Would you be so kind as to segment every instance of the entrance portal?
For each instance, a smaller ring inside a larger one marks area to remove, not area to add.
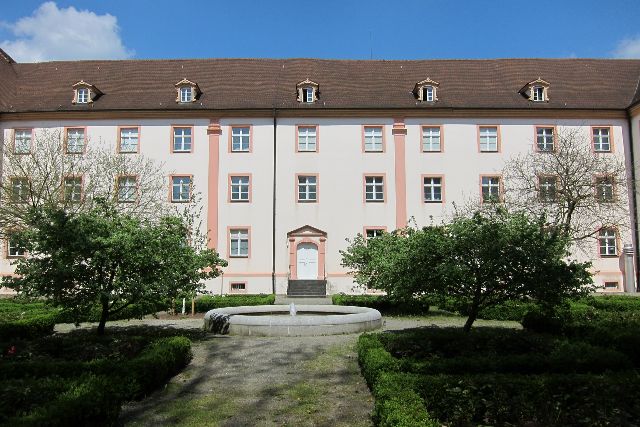
[[[318,247],[313,243],[304,242],[297,245],[297,275],[299,280],[318,280]]]

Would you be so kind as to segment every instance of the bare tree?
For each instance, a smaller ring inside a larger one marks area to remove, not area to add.
[[[49,207],[78,212],[91,209],[97,200],[105,200],[121,211],[147,218],[156,218],[171,212],[171,208],[167,202],[167,173],[161,164],[139,154],[118,154],[113,147],[103,144],[93,144],[83,138],[73,141],[68,140],[60,129],[39,129],[26,141],[14,137],[2,143],[2,175],[0,181],[0,232],[5,233],[23,225],[29,210]]]
[[[595,143],[582,128],[561,128],[557,133],[554,128],[550,128],[554,134],[538,133],[533,151],[514,157],[504,167],[505,202],[508,207],[524,211],[536,216],[545,214],[550,226],[555,227],[577,245],[595,237],[601,228],[615,228],[621,231],[629,228],[628,181],[623,157],[613,152],[609,132],[597,135]]]

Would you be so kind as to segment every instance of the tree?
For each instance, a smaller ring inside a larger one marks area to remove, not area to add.
[[[522,210],[536,217],[544,214],[550,226],[554,226],[576,245],[596,236],[601,227],[624,230],[629,228],[628,182],[625,165],[622,157],[610,152],[596,152],[593,148],[593,143],[581,128],[560,128],[551,144],[551,136],[545,137],[538,136],[539,140],[534,142],[538,148],[528,153],[515,157],[507,163],[504,169],[505,203],[513,210]],[[607,144],[611,144],[609,130],[601,139],[602,148],[608,151]]]
[[[108,203],[116,210],[147,218],[158,218],[171,213],[166,201],[167,188],[165,166],[138,154],[118,154],[115,148],[101,142],[94,142],[84,139],[74,142],[74,153],[68,153],[70,142],[60,129],[37,129],[27,141],[17,138],[5,141],[2,147],[2,176],[0,182],[0,233],[11,233],[16,229],[26,226],[27,218],[33,210],[52,209],[63,209],[68,212],[89,212],[99,200],[101,204]],[[123,180],[127,177],[132,179],[127,182]]]
[[[8,286],[28,296],[49,298],[53,303],[70,311],[78,318],[98,305],[102,309],[97,332],[102,335],[109,317],[134,304],[158,303],[185,293],[193,293],[202,288],[203,279],[216,277],[219,273],[218,267],[226,266],[226,261],[222,260],[215,251],[202,247],[198,248],[189,244],[190,232],[188,225],[178,216],[167,216],[152,220],[117,211],[112,205],[97,201],[92,208],[83,212],[71,212],[57,208],[32,209],[26,219],[28,227],[18,232],[15,236],[31,255],[17,262],[16,277],[8,279]]]
[[[466,306],[468,317],[463,330],[469,331],[482,309],[515,300],[534,300],[548,307],[556,306],[566,298],[583,295],[592,290],[589,264],[566,260],[568,240],[553,228],[545,227],[544,217],[534,220],[524,213],[511,213],[500,207],[492,213],[477,212],[470,217],[456,216],[450,223],[418,229],[408,229],[366,241],[361,236],[357,237],[343,253],[343,265],[351,268],[358,283],[383,290],[392,295],[414,296],[424,294],[432,294],[442,298],[452,297]]]

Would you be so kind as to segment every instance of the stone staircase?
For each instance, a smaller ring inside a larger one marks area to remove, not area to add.
[[[326,297],[326,280],[289,280],[288,282],[287,297]]]

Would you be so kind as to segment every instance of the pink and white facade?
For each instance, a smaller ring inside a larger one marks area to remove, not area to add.
[[[529,101],[520,107],[420,108],[421,96],[431,96],[429,103],[436,106],[448,96],[445,75],[430,80],[434,94],[421,93],[411,103],[374,109],[359,105],[318,108],[325,98],[325,83],[321,71],[304,70],[282,96],[292,96],[285,106],[187,109],[174,108],[168,110],[136,105],[134,100],[128,109],[82,110],[11,111],[6,105],[0,114],[0,134],[5,141],[15,138],[16,130],[53,128],[66,129],[82,128],[89,143],[107,144],[117,153],[126,131],[137,128],[136,152],[120,155],[144,155],[166,164],[168,182],[173,183],[172,177],[187,177],[203,198],[209,242],[229,263],[223,275],[207,283],[207,290],[218,293],[287,293],[290,280],[326,280],[326,293],[361,292],[341,263],[340,250],[346,249],[348,239],[359,233],[373,235],[415,223],[418,227],[438,222],[452,213],[454,205],[481,198],[483,192],[501,191],[501,172],[507,158],[536,149],[536,128],[577,129],[592,141],[594,130],[606,129],[611,146],[606,155],[619,156],[626,161],[630,180],[640,151],[640,108],[538,108]],[[575,253],[577,258],[590,258],[594,264],[594,280],[611,292],[624,292],[625,280],[622,244],[636,244],[635,228],[615,233],[615,248],[603,256],[599,242],[594,240],[591,253]],[[209,94],[205,77],[182,70],[175,76],[176,88],[194,82],[194,93]],[[67,95],[72,101],[72,85],[83,79],[100,89],[102,95],[93,101],[96,107],[114,91],[97,77],[90,79],[77,72],[69,82]],[[553,89],[564,84],[548,77],[544,96],[561,97],[562,91]],[[0,274],[13,272],[6,242],[0,261]],[[182,129],[190,129],[190,145],[176,145],[176,137],[181,138]],[[531,81],[539,76],[534,69],[524,80]],[[421,61],[424,72],[426,78],[430,61]],[[630,212],[636,212],[633,197],[629,198]],[[332,61],[342,68],[351,62]],[[166,89],[175,96],[175,88]],[[73,69],[83,69],[80,62]]]

